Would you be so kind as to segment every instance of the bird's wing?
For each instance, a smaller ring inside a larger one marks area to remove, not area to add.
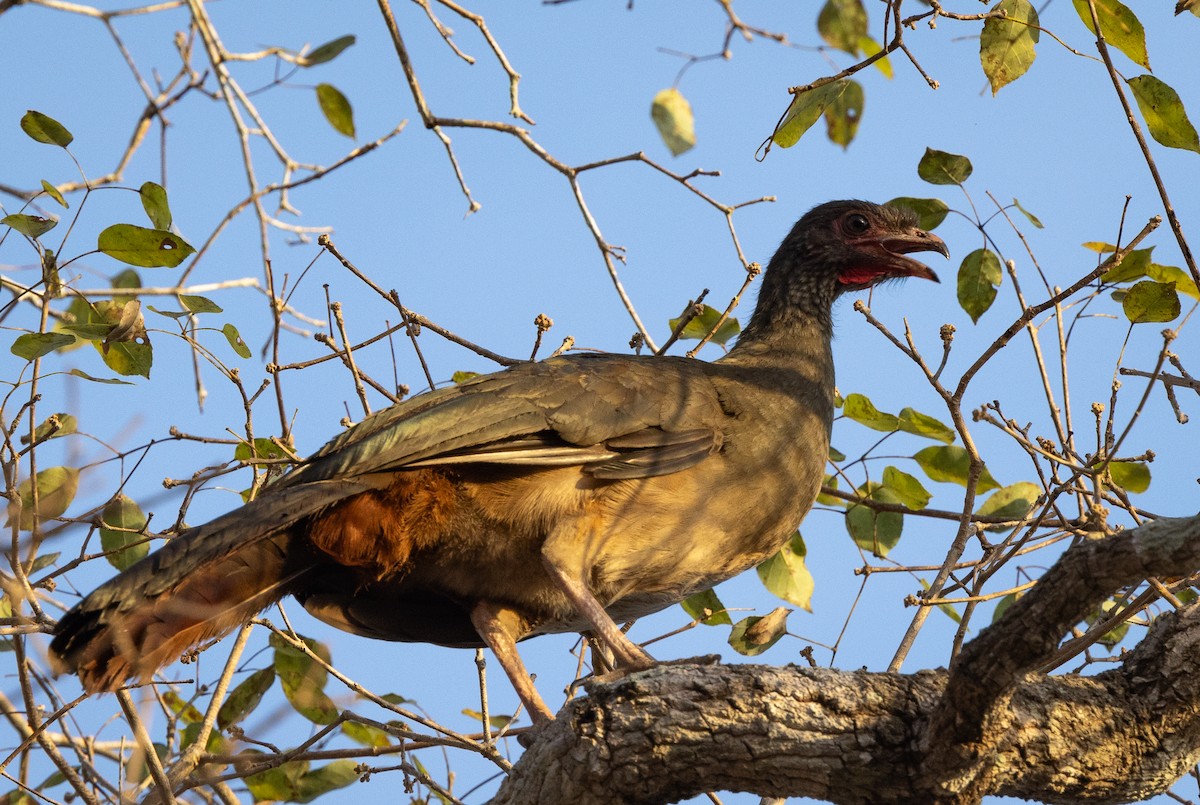
[[[722,445],[722,426],[727,417],[702,363],[680,358],[621,356],[569,356],[517,367],[419,396],[374,415],[323,447],[289,478],[289,483],[356,476],[425,466],[482,463],[542,466],[586,465],[594,476],[607,479],[644,477],[678,471],[702,461]]]

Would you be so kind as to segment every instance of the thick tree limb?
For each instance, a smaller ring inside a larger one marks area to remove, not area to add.
[[[766,666],[663,666],[609,683],[591,685],[588,698],[571,703],[540,733],[492,803],[666,803],[709,790],[749,791],[766,796],[805,796],[837,803],[972,803],[989,793],[1056,803],[1122,803],[1161,793],[1200,758],[1200,602],[1160,617],[1120,666],[1093,677],[1026,675],[1099,600],[1149,575],[1180,577],[1200,566],[1200,519],[1166,520],[1073,547],[1002,620],[970,643],[950,672],[928,671],[907,675]]]

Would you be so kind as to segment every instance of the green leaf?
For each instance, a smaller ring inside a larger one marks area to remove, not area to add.
[[[1038,217],[1024,208],[1015,197],[1013,200],[1013,204],[1036,228],[1041,229],[1045,227]]]
[[[65,148],[73,141],[73,135],[60,123],[46,115],[37,111],[29,110],[22,117],[20,121],[20,127],[26,134],[36,141],[41,143],[55,145]]]
[[[715,591],[710,589],[693,594],[682,601],[680,606],[694,619],[705,625],[713,626],[718,625],[733,625],[725,606],[718,597]]]
[[[1129,627],[1128,621],[1124,621],[1115,626],[1096,641],[1110,649],[1114,648],[1126,637]],[[1098,611],[1088,616],[1085,620],[1089,626],[1106,619],[1116,610],[1123,606],[1123,602],[1109,600],[1102,603]]]
[[[957,279],[957,291],[959,304],[975,323],[992,305],[997,295],[997,288],[1001,284],[1003,276],[1000,259],[995,253],[987,249],[977,249],[966,256],[960,266]]]
[[[705,304],[701,313],[690,320],[680,334],[680,339],[701,339],[710,332],[720,319],[722,312]],[[740,324],[736,318],[728,317],[721,324],[710,340],[722,346],[740,332]],[[680,321],[679,317],[671,319],[668,323],[672,333]]]
[[[993,612],[991,623],[997,623],[1006,611],[1017,599],[1022,593],[1009,593],[999,600]]]
[[[69,413],[54,413],[36,427],[33,436],[33,443],[39,444],[48,439],[69,435],[77,432],[77,418]],[[31,441],[29,434],[25,434],[21,436],[21,444],[27,444]]]
[[[883,49],[880,44],[869,36],[864,36],[859,39],[858,45],[861,52],[865,57],[871,57]],[[876,68],[887,78],[890,79],[894,77],[894,72],[889,57],[885,55],[873,63]]]
[[[925,508],[931,499],[931,495],[923,486],[917,478],[900,470],[893,466],[887,466],[884,470],[882,478],[884,487],[895,496],[897,500],[907,508],[913,511],[919,511]]]
[[[953,430],[934,417],[919,412],[907,406],[899,412],[899,429],[905,432],[943,442],[949,444],[955,441],[956,435]]]
[[[867,14],[861,0],[828,0],[818,14],[817,25],[819,34],[829,44],[852,55],[858,56],[861,40],[867,36],[868,24]]]
[[[886,202],[886,206],[909,209],[918,216],[918,226],[922,229],[929,231],[934,229],[943,222],[949,211],[948,205],[942,200],[935,198],[898,197]]]
[[[139,188],[139,193],[143,207],[149,218],[153,227],[157,230],[169,230],[172,223],[172,218],[165,189],[161,185],[148,181]]]
[[[967,483],[970,460],[968,453],[964,448],[952,445],[927,447],[915,454],[914,459],[926,474],[934,481],[954,483],[965,487]],[[984,466],[977,483],[977,492],[981,493],[994,489],[1000,486]]]
[[[952,605],[943,603],[937,605],[939,610],[956,623],[961,623],[962,617]],[[931,587],[925,579],[921,579],[920,582],[923,589],[927,591]]]
[[[237,355],[245,359],[250,358],[252,353],[245,343],[242,339],[236,327],[231,323],[226,323],[222,328],[222,332]]]
[[[798,531],[784,547],[778,552],[757,566],[757,573],[763,585],[770,593],[807,611],[812,612],[811,601],[815,585],[814,579],[805,564],[806,548],[801,535]]]
[[[313,723],[325,725],[333,723],[338,718],[338,709],[331,699],[323,692],[328,677],[325,668],[305,653],[291,645],[277,634],[272,633],[268,642],[275,650],[274,669],[280,680],[284,694],[295,710]],[[301,637],[310,650],[328,664],[330,660],[328,648],[323,644],[309,638]]]
[[[62,333],[28,333],[18,336],[10,348],[11,353],[28,361],[32,361],[53,351],[75,343],[74,336]]]
[[[35,521],[56,518],[64,513],[74,498],[77,491],[80,471],[76,468],[61,466],[56,466],[41,471],[36,474],[34,483],[28,477],[18,485],[18,499],[9,503],[8,510],[10,527],[15,519],[20,530],[29,532],[33,529]],[[34,505],[34,491],[36,487],[37,505]]]
[[[1173,283],[1161,283],[1143,279],[1129,288],[1122,301],[1123,312],[1132,323],[1159,323],[1172,321],[1181,314],[1181,306],[1178,294]]]
[[[1141,493],[1147,491],[1151,481],[1151,473],[1147,464],[1142,462],[1113,461],[1108,465],[1108,470],[1113,482],[1127,491],[1134,493]]]
[[[118,378],[101,378],[90,375],[78,369],[73,369],[69,371],[70,375],[93,382],[108,384],[134,385],[128,381],[125,381]]]
[[[829,460],[833,462],[840,462],[846,460],[846,455],[831,445],[829,449]]]
[[[1132,10],[1117,0],[1095,0],[1095,6],[1100,28],[1106,42],[1115,47],[1136,63],[1148,70],[1151,69],[1147,52],[1144,28]],[[1097,34],[1087,0],[1072,0],[1075,9],[1080,18],[1092,33]]]
[[[989,81],[994,95],[1004,86],[1019,78],[1029,69],[1036,57],[1034,46],[1040,38],[1038,14],[1028,0],[1001,0],[990,11],[1004,13],[1005,17],[990,17],[985,20],[980,36],[980,58],[983,70]]]
[[[803,135],[824,113],[826,108],[837,100],[849,85],[848,79],[841,79],[795,95],[772,137],[773,142],[783,148],[788,148],[796,144]]]
[[[224,312],[222,308],[214,302],[205,297],[200,296],[180,294],[178,298],[183,306],[191,313],[217,313]]]
[[[254,711],[274,683],[276,676],[273,666],[256,671],[241,682],[230,693],[218,711],[217,724],[221,730],[239,722]]]
[[[153,352],[140,311],[140,304],[135,298],[123,303],[115,301],[97,301],[89,310],[90,321],[82,325],[71,325],[67,329],[89,339],[101,356],[106,365],[121,375],[149,377],[153,362]],[[108,327],[103,333],[103,340],[97,340],[96,333],[104,326]]]
[[[176,714],[184,724],[195,724],[203,721],[204,716],[196,707],[173,691],[165,691],[162,696],[163,701],[172,712]]]
[[[973,169],[970,161],[967,157],[933,149],[927,147],[925,152],[919,162],[917,170],[919,177],[926,182],[937,185],[961,185],[971,174]]]
[[[41,185],[45,193],[57,202],[61,206],[64,208],[69,208],[69,204],[61,193],[56,187],[45,180],[41,180]]]
[[[52,552],[54,553],[43,554],[38,556],[30,563],[26,574],[32,574],[37,572],[56,563],[61,555],[61,552]]]
[[[123,494],[119,494],[104,507],[100,529],[101,545],[106,554],[106,560],[122,572],[149,554],[149,545],[145,533],[140,533],[149,522],[137,503]]]
[[[122,262],[139,267],[175,267],[195,251],[188,243],[178,236],[168,231],[144,228],[129,224],[115,224],[102,231],[98,239],[98,250]]]
[[[899,420],[895,415],[878,411],[870,400],[864,395],[853,393],[846,397],[842,413],[847,417],[871,429],[884,432],[891,432],[899,429]]]
[[[340,759],[329,763],[303,775],[299,780],[295,796],[291,798],[293,802],[307,803],[332,791],[348,786],[359,779],[358,760]]]
[[[859,547],[879,557],[885,557],[898,542],[902,534],[903,526],[903,517],[901,513],[886,511],[877,511],[863,504],[854,504],[846,511],[845,522],[848,533]],[[901,502],[889,487],[869,481],[860,486],[857,491],[860,497],[879,502],[896,504]]]
[[[1101,277],[1102,281],[1106,283],[1117,283],[1126,282],[1143,277],[1149,269],[1152,253],[1154,246],[1149,248],[1133,250],[1125,255],[1119,264],[1105,272]]]
[[[824,114],[827,127],[827,135],[831,142],[847,148],[855,137],[861,118],[865,102],[864,90],[858,82],[851,79],[844,92],[832,103],[826,107]]]
[[[379,748],[392,745],[391,735],[383,730],[363,723],[348,721],[341,725],[341,731],[352,740],[364,746]],[[496,716],[492,720],[493,724],[499,722],[501,728],[512,722],[512,716]]]
[[[297,58],[296,63],[302,67],[310,67],[331,61],[356,42],[356,37],[352,35],[344,35],[328,42]]]
[[[845,507],[846,503],[842,500],[831,495],[820,493],[816,499],[816,503],[827,506]],[[834,489],[838,489],[838,478],[833,475],[826,474],[823,481],[823,485],[828,486]]]
[[[729,645],[738,653],[748,656],[756,656],[766,651],[786,634],[786,620],[790,610],[780,607],[765,616],[753,616],[745,618],[735,624],[728,639]]]
[[[452,375],[452,381],[456,384],[461,384],[474,378],[480,376],[478,372],[468,371],[463,371],[455,371]]]
[[[35,239],[53,229],[58,224],[58,219],[52,216],[48,218],[25,214],[10,214],[0,219],[0,223],[9,226],[14,230],[30,238]]]
[[[241,442],[235,447],[235,461],[248,461],[252,459],[273,459],[288,458],[287,453],[269,438],[254,438],[253,449],[249,443]]]
[[[694,147],[696,141],[693,112],[690,104],[676,88],[668,88],[657,93],[652,101],[651,116],[661,138],[674,157],[678,156]]]
[[[1018,482],[995,491],[979,508],[976,513],[979,516],[989,516],[1002,517],[1014,521],[1020,520],[1026,516],[1040,495],[1042,489],[1032,482]],[[994,531],[1008,530],[1009,526],[991,525],[985,530]]]
[[[1146,270],[1146,276],[1160,283],[1174,283],[1177,291],[1185,294],[1195,299],[1200,299],[1200,292],[1198,292],[1196,284],[1189,274],[1185,272],[1180,268],[1173,266],[1168,266],[1151,263]]]
[[[111,279],[111,286],[114,290],[113,301],[123,305],[138,298],[135,294],[125,294],[115,293],[119,290],[135,290],[143,287],[139,274],[133,268],[126,268]]]
[[[1142,115],[1153,138],[1164,146],[1200,152],[1200,137],[1188,117],[1178,93],[1163,81],[1151,75],[1143,75],[1128,80],[1128,84],[1134,95]]]
[[[327,120],[335,131],[352,139],[356,136],[352,108],[347,98],[335,87],[326,83],[320,83],[316,89],[317,99],[321,110]]]

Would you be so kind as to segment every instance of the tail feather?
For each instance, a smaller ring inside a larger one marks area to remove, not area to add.
[[[179,535],[167,545],[96,589],[60,620],[50,647],[50,662],[55,673],[76,672],[87,691],[112,691],[133,678],[145,679],[198,643],[223,635],[293,591],[313,566],[313,555],[306,538],[294,536],[294,524],[345,497],[368,490],[368,482],[329,481],[278,487],[249,505]]]

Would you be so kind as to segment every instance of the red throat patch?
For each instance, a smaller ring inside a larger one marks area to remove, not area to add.
[[[874,279],[883,274],[887,273],[887,270],[872,266],[856,266],[841,272],[838,276],[838,283],[845,285],[855,285],[870,284]]]

